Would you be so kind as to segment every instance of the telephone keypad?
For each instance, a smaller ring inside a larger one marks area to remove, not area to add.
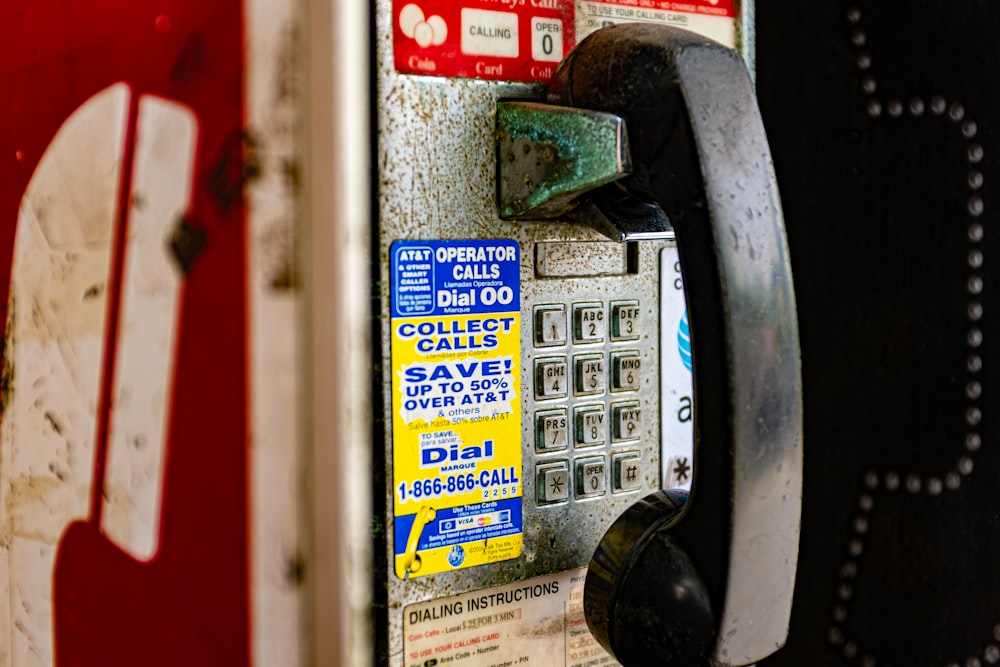
[[[640,396],[644,381],[642,344],[633,342],[640,339],[640,300],[604,301],[581,300],[577,302],[538,304],[533,309],[532,338],[540,356],[534,358],[534,394],[537,401],[554,402],[551,406],[540,403],[533,415],[535,455],[545,457],[538,460],[534,473],[538,506],[544,506],[640,491],[643,487],[645,457],[640,450],[645,446]],[[548,456],[569,453],[570,460],[552,459]],[[550,348],[565,347],[565,354],[552,355]]]
[[[595,456],[575,460],[575,494],[577,498],[601,496],[606,493],[606,469],[604,456]]]
[[[536,360],[535,369],[535,393],[537,398],[543,399],[563,397],[567,395],[568,376],[567,371],[567,360],[563,357]]]
[[[604,305],[599,303],[586,303],[584,304],[574,304],[573,308],[574,316],[574,340],[578,343],[595,343],[604,341],[605,334]]]
[[[537,492],[537,497],[539,504],[551,504],[568,500],[570,492],[569,485],[569,475],[568,462],[564,461],[543,464],[538,467],[536,484]]]
[[[541,453],[553,451],[565,450],[568,445],[568,432],[567,413],[566,408],[556,410],[537,412],[535,418],[536,450]]]
[[[535,311],[534,324],[534,334],[535,344],[540,347],[565,345],[567,340],[567,319],[566,306],[561,304],[536,307]]]

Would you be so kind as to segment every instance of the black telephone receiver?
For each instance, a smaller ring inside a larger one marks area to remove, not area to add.
[[[548,103],[620,116],[628,136],[625,176],[589,195],[607,220],[636,220],[635,205],[662,209],[662,214],[645,214],[645,219],[666,218],[675,231],[687,295],[694,354],[696,470],[690,501],[675,491],[659,491],[634,504],[607,531],[591,561],[583,597],[587,622],[598,641],[624,665],[747,665],[771,654],[784,643],[790,614],[797,559],[801,498],[802,440],[801,379],[796,309],[781,211],[770,155],[750,79],[738,53],[681,29],[658,25],[628,24],[601,29],[580,43],[559,66],[548,89]]]

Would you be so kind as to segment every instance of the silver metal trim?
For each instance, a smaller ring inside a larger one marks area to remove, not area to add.
[[[372,157],[370,3],[347,0],[299,0],[303,5],[305,47],[304,136],[300,137],[304,194],[302,251],[307,295],[306,336],[302,366],[307,398],[303,411],[308,451],[302,476],[310,489],[311,511],[307,518],[311,543],[305,568],[309,590],[309,624],[305,629],[311,665],[370,665],[374,651],[371,623],[372,586],[371,491],[367,471],[371,470],[371,385],[370,304],[368,299],[370,242],[373,219],[370,173]]]

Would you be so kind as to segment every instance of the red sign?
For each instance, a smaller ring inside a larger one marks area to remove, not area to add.
[[[692,0],[685,2],[665,0],[394,0],[394,52],[396,69],[404,73],[514,81],[548,81],[560,60],[581,39],[598,28],[622,22],[641,22],[670,24],[691,29],[730,45],[735,16],[734,0]]]
[[[0,9],[0,87],[6,100],[0,107],[0,305],[8,303],[21,202],[62,126],[104,92],[124,101],[120,139],[118,196],[106,217],[111,234],[85,239],[92,245],[109,240],[110,271],[83,299],[107,294],[96,395],[91,397],[97,427],[87,436],[65,445],[95,460],[89,490],[89,510],[60,533],[55,549],[51,604],[52,643],[55,664],[67,666],[163,665],[245,665],[249,663],[247,417],[246,217],[242,195],[245,173],[243,0],[5,0]],[[120,314],[128,268],[125,258],[135,222],[149,202],[133,196],[146,110],[164,109],[164,118],[191,118],[196,136],[189,170],[190,194],[177,219],[173,250],[181,276],[165,423],[165,466],[155,554],[143,561],[110,539],[101,517],[112,491],[106,481],[108,438],[120,397],[114,389],[123,361],[118,351],[132,335]],[[96,214],[81,205],[74,214],[44,223],[69,239]],[[64,434],[70,411],[47,407],[52,431]],[[60,166],[65,173],[94,171],[84,150],[78,163]],[[79,301],[80,294],[66,295],[63,308]],[[63,192],[72,199],[73,178],[67,178]],[[38,618],[48,624],[47,610],[37,608]],[[35,636],[47,656],[47,637]],[[43,429],[24,428],[24,438]],[[11,391],[27,391],[21,383]]]
[[[565,0],[415,0],[394,0],[394,40],[396,69],[402,72],[440,76],[453,76],[526,81],[547,80],[558,63],[574,42],[573,5]]]

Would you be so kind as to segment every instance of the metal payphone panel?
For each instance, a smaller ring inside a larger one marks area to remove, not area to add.
[[[404,239],[513,240],[519,245],[521,305],[518,405],[522,426],[520,442],[493,445],[519,451],[523,507],[523,549],[518,557],[482,566],[402,579],[390,570],[386,577],[389,664],[404,664],[404,610],[408,606],[457,593],[483,589],[585,566],[596,543],[611,521],[642,495],[660,488],[658,319],[659,255],[666,242],[620,245],[589,229],[573,224],[504,222],[496,218],[493,127],[496,102],[502,98],[538,98],[543,91],[536,85],[397,75],[392,65],[389,25],[376,30],[380,55],[378,72],[380,207],[379,264],[383,351],[382,382],[384,389],[386,562],[394,561],[392,419],[389,407],[397,378],[392,377],[389,295],[392,243]],[[544,379],[546,372],[559,372],[569,386]],[[380,22],[391,15],[390,2],[381,2]]]
[[[539,87],[466,80],[439,80],[401,76],[384,66],[380,71],[381,230],[379,251],[383,306],[382,349],[388,353],[392,345],[388,294],[392,243],[402,239],[515,240],[520,249],[520,381],[515,402],[522,424],[520,442],[495,443],[494,447],[518,450],[523,508],[523,549],[518,557],[483,566],[404,579],[387,572],[388,639],[391,664],[402,664],[404,607],[451,594],[497,586],[587,565],[595,544],[611,521],[642,495],[660,488],[658,320],[659,254],[666,242],[627,246],[611,242],[592,230],[567,223],[504,223],[495,217],[492,124],[496,100],[502,97],[538,97]],[[395,500],[391,430],[387,425],[385,447],[387,562],[394,561],[393,507]],[[382,366],[384,406],[392,405],[393,365],[387,353]],[[386,409],[385,424],[392,424],[392,415]]]
[[[584,226],[563,221],[525,222],[499,220],[496,211],[495,105],[502,99],[540,100],[545,92],[539,84],[428,77],[397,73],[393,58],[394,6],[390,0],[378,0],[376,16],[376,79],[379,231],[375,269],[380,322],[383,455],[380,513],[384,540],[384,616],[376,621],[382,661],[392,665],[430,664],[457,655],[449,643],[425,639],[476,626],[485,616],[468,617],[468,600],[504,594],[523,581],[566,596],[559,604],[572,613],[574,593],[598,541],[613,521],[637,500],[667,484],[684,487],[691,479],[681,446],[665,444],[662,415],[690,420],[690,368],[674,381],[661,373],[684,366],[683,361],[661,364],[662,347],[682,359],[678,341],[684,309],[672,240],[619,244]],[[397,326],[403,319],[393,308],[394,254],[402,242],[417,241],[472,246],[485,241],[516,243],[519,256],[519,353],[516,357],[517,394],[510,404],[521,420],[520,440],[491,444],[519,458],[515,483],[507,486],[521,498],[520,543],[511,557],[473,567],[408,569],[422,524],[437,521],[434,508],[402,510],[395,448],[415,442],[394,431],[394,392],[398,392],[402,371]],[[535,624],[530,637],[557,646],[567,664],[614,663],[569,613],[560,622]],[[485,630],[477,640],[495,645],[502,636]],[[549,664],[554,654],[542,653],[538,664]],[[666,322],[660,312],[678,315]]]

